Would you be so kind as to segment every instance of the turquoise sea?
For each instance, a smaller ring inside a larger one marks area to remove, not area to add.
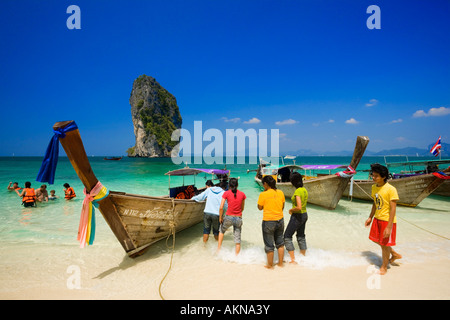
[[[14,193],[6,189],[9,182],[18,182],[21,187],[25,181],[30,181],[35,189],[42,184],[35,181],[42,159],[41,157],[0,157],[0,180],[3,186],[0,190],[2,208],[0,212],[0,243],[5,246],[8,242],[76,245],[76,234],[83,197],[83,187],[70,163],[66,157],[60,157],[58,165],[54,185],[47,186],[49,191],[54,189],[60,198],[46,203],[39,203],[37,208],[22,208],[20,198]],[[136,194],[155,195],[163,195],[168,193],[168,176],[163,174],[183,166],[173,164],[170,158],[154,159],[124,158],[120,161],[106,161],[101,157],[90,157],[91,166],[98,179],[111,190],[123,191]],[[310,215],[309,228],[315,223],[330,224],[329,228],[319,231],[324,234],[333,233],[336,228],[345,228],[363,223],[370,210],[371,203],[342,199],[337,209],[330,211],[310,205],[309,209]],[[432,195],[415,208],[399,207],[399,216],[421,225],[426,224],[432,231],[450,237],[450,199]],[[246,226],[251,224],[259,225],[260,213],[254,210],[260,190],[254,180],[254,172],[247,173],[247,169],[254,169],[257,165],[245,164],[227,164],[232,176],[239,177],[239,189],[246,193],[248,197],[246,214],[244,215]],[[351,157],[306,157],[297,159],[297,164],[348,164]],[[358,169],[357,178],[366,178],[369,173],[362,171],[368,169],[373,162],[384,163],[384,157],[363,157]],[[75,189],[77,196],[73,201],[64,201],[63,185],[66,181]],[[194,181],[199,188],[204,185],[205,177],[199,174]],[[205,165],[191,164],[190,167],[208,167],[223,168],[223,165]],[[415,233],[431,240],[430,234],[417,229]],[[171,177],[172,186],[183,182],[180,177]],[[97,240],[101,241],[103,232],[109,232],[107,227],[98,231]],[[186,177],[186,183],[194,182],[193,177]],[[402,227],[399,227],[401,236]],[[326,246],[334,246],[330,243]],[[338,224],[344,222],[343,226]],[[256,239],[255,244],[259,244]]]

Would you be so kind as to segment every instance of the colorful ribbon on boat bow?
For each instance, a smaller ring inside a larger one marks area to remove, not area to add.
[[[356,173],[356,170],[354,169],[350,166],[347,167],[348,170],[344,171],[337,172],[336,175],[340,175],[338,176],[345,178],[349,178],[353,177]]]
[[[78,129],[78,128],[75,122],[71,122],[70,124],[65,127],[54,130],[54,135],[50,141],[45,153],[43,161],[39,172],[37,176],[36,181],[41,182],[47,182],[50,184],[54,184],[54,180],[56,168],[58,160],[59,150],[59,138],[64,138],[68,132]]]
[[[441,179],[447,180],[450,179],[450,175],[446,174],[445,172],[439,171],[437,172],[433,172],[432,174],[437,177]]]
[[[80,241],[80,247],[83,248],[86,244],[91,245],[93,244],[95,236],[95,211],[94,206],[98,208],[98,202],[105,198],[109,195],[109,190],[99,182],[93,188],[88,194],[85,187],[84,191],[85,197],[83,203],[77,239]]]

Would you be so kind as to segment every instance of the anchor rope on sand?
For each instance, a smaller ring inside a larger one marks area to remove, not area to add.
[[[403,218],[399,216],[398,216],[400,219],[420,229],[427,232],[439,237],[444,238],[442,239],[450,240],[450,238],[443,236],[439,234],[435,233],[431,231],[421,227]]]
[[[433,232],[417,225],[412,222],[409,221],[401,217],[397,214],[397,217],[403,221],[404,221],[424,231],[429,233],[447,240],[450,240],[450,238],[443,236],[439,234]],[[373,197],[367,193],[362,187],[357,184],[359,183],[354,182],[365,194],[371,198]]]
[[[176,222],[175,224],[175,205],[174,198],[172,198],[172,221],[169,221],[169,225],[170,231],[166,239],[166,246],[168,250],[169,248],[168,241],[171,235],[172,236],[173,236],[172,246],[171,247],[172,251],[170,261],[169,267],[165,275],[161,281],[159,287],[159,294],[162,300],[165,300],[161,292],[161,287],[163,283],[170,271],[172,267],[173,258],[175,246]]]

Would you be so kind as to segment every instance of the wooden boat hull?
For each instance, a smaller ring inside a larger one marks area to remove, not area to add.
[[[327,176],[305,180],[304,181],[304,186],[308,192],[308,204],[314,204],[330,210],[334,210],[342,196],[345,187],[348,183],[349,179],[340,177],[336,175],[327,175]],[[286,199],[290,199],[293,195],[295,191],[295,187],[289,182],[284,183],[277,183],[276,185],[279,190],[283,191]],[[255,181],[262,187],[262,183],[261,180],[255,177]]]
[[[445,181],[431,174],[421,175],[389,180],[388,182],[397,189],[399,197],[398,205],[415,207],[424,199],[428,196]],[[371,195],[372,185],[375,183],[371,180],[354,180],[353,193],[353,198],[362,200],[373,201]],[[350,184],[349,184],[342,195],[349,196]]]
[[[177,232],[197,224],[203,221],[205,202],[198,202],[191,200],[174,199],[167,197],[156,197],[137,195],[111,191],[109,196],[129,236],[129,240],[124,242],[125,251],[130,255],[137,253],[154,243],[169,236],[172,232],[172,225]],[[134,248],[127,248],[130,239],[133,242]]]
[[[111,229],[119,242],[130,257],[135,257],[139,255],[152,244],[168,236],[172,231],[172,226],[176,232],[194,225],[202,221],[205,202],[197,202],[193,200],[177,199],[166,197],[156,197],[128,194],[121,192],[110,191],[110,195],[98,201],[99,209]],[[93,172],[84,148],[78,129],[66,133],[64,137],[58,138],[78,176],[89,194],[99,181]],[[53,127],[54,131],[70,125],[73,121],[57,122]]]
[[[438,195],[443,196],[450,197],[450,180],[445,180],[439,187],[432,192],[433,195]]]

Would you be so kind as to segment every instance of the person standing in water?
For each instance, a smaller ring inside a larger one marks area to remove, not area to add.
[[[25,207],[35,207],[36,205],[36,196],[35,189],[33,188],[31,188],[31,182],[27,182],[29,181],[25,182],[25,187],[21,193],[19,195],[22,199],[22,205]]]
[[[76,195],[74,189],[67,183],[65,183],[64,186],[65,199],[68,200],[72,199],[77,196]]]
[[[303,178],[301,174],[297,172],[293,172],[290,177],[290,180],[292,184],[296,189],[291,199],[292,203],[292,207],[289,211],[290,216],[291,214],[290,220],[284,234],[285,245],[291,259],[290,263],[296,264],[295,260],[294,247],[292,240],[294,233],[297,233],[297,241],[301,254],[305,256],[307,248],[305,236],[305,228],[308,217],[306,209],[308,194],[307,190],[303,186]]]
[[[369,218],[366,220],[365,225],[367,228],[372,222],[369,239],[380,245],[382,252],[382,263],[379,272],[382,276],[387,272],[388,264],[403,257],[401,255],[394,251],[392,247],[396,245],[396,206],[399,199],[396,188],[391,185],[387,182],[389,173],[388,169],[386,167],[379,164],[373,164],[371,167],[371,172],[372,178],[375,183],[372,187],[372,196],[374,200]]]
[[[264,189],[264,191],[260,193],[257,205],[258,209],[263,211],[262,231],[265,250],[267,257],[267,264],[265,267],[270,269],[273,268],[274,252],[276,246],[278,255],[278,266],[283,266],[284,252],[284,240],[283,236],[284,230],[284,223],[283,212],[285,201],[284,193],[276,188],[276,181],[272,176],[268,175],[263,177],[262,181]]]
[[[225,182],[221,182],[219,186],[214,186],[211,180],[207,180],[206,185],[206,190],[200,194],[191,198],[197,202],[206,200],[206,203],[204,211],[204,220],[203,239],[204,245],[208,241],[210,232],[212,227],[214,238],[218,240],[219,233],[219,211],[223,193],[225,192],[226,184]]]
[[[19,187],[18,182],[9,182],[9,184],[7,188],[8,191],[16,191],[16,193],[21,192],[19,191],[23,189]]]
[[[233,226],[233,230],[235,246],[235,254],[238,255],[240,251],[241,247],[242,212],[244,211],[246,195],[238,189],[238,180],[235,178],[231,178],[229,181],[229,190],[225,191],[222,196],[222,199],[219,211],[219,220],[221,224],[220,229],[218,241],[218,250],[219,252],[223,241],[224,234],[229,227]],[[225,203],[226,201],[228,205],[226,211],[225,218],[223,215]]]

